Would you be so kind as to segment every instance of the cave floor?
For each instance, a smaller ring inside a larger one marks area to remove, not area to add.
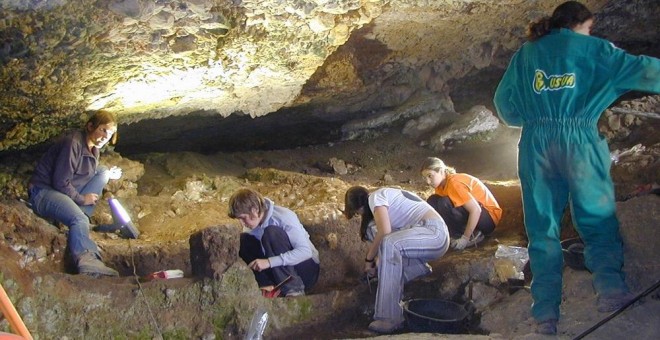
[[[445,282],[444,274],[469,263],[489,260],[499,244],[524,246],[526,242],[522,221],[522,208],[516,172],[517,145],[519,130],[502,128],[486,139],[465,141],[441,152],[434,152],[392,132],[370,141],[350,141],[327,145],[303,147],[289,150],[259,151],[205,155],[187,153],[165,154],[121,155],[144,164],[146,172],[138,182],[138,195],[121,198],[133,214],[142,234],[138,240],[127,241],[112,235],[92,233],[111,265],[121,272],[122,278],[108,279],[107,284],[93,285],[95,279],[56,273],[56,278],[70,286],[102,293],[107,290],[130,301],[135,291],[133,275],[142,276],[157,270],[185,268],[186,280],[165,283],[148,283],[144,286],[165,290],[194,284],[195,279],[190,279],[189,236],[209,226],[237,224],[226,216],[226,199],[235,189],[245,185],[253,186],[279,204],[290,207],[298,214],[321,254],[323,276],[309,296],[319,305],[331,307],[336,300],[350,300],[351,304],[323,317],[285,327],[276,327],[267,333],[271,339],[327,339],[376,337],[366,329],[372,317],[375,290],[360,282],[360,265],[365,246],[357,237],[357,220],[347,221],[341,216],[344,192],[350,185],[364,185],[368,187],[397,186],[418,192],[424,196],[432,193],[419,174],[419,166],[427,156],[440,157],[450,166],[484,180],[494,193],[504,210],[503,219],[493,235],[480,248],[459,252],[450,251],[442,258],[431,263],[435,271],[429,277],[409,283],[404,293],[404,298],[435,298],[443,289],[445,298],[448,291],[458,290],[461,282]],[[518,298],[513,312],[519,314],[529,311],[529,294]],[[17,280],[24,280],[27,287],[31,275],[21,274],[20,267],[7,265]],[[332,158],[345,161],[347,173],[340,173],[330,165]],[[584,320],[591,311],[586,309],[569,327],[583,327]],[[578,276],[576,287],[589,287],[589,277]],[[214,189],[212,194],[191,184],[198,182],[201,187],[211,182]],[[563,239],[576,235],[570,226],[562,230]],[[466,338],[473,338],[484,333],[476,326]],[[48,242],[50,236],[36,236],[32,242]],[[592,294],[574,301],[580,307],[585,299],[594,300]],[[398,335],[404,339],[411,336],[405,328]],[[195,320],[192,316],[179,318],[183,323]],[[237,333],[225,333],[226,338],[238,338]],[[144,314],[143,325],[150,325],[150,319]],[[335,238],[334,244],[328,240],[332,233]],[[460,300],[458,291],[453,297]]]

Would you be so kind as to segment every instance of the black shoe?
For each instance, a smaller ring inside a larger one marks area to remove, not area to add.
[[[118,233],[122,238],[135,239],[139,238],[139,230],[134,226],[132,222],[128,222],[128,223],[124,225],[110,224],[104,224],[95,226],[91,229],[97,232],[114,233]]]
[[[96,232],[111,233],[117,232],[121,226],[117,226],[113,224],[102,224],[100,225],[96,225],[92,227],[92,230]]]

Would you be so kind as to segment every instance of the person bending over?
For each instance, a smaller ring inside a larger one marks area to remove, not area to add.
[[[446,166],[441,159],[434,157],[428,157],[420,170],[427,183],[435,189],[435,193],[426,200],[442,217],[446,222],[452,238],[451,247],[458,250],[478,244],[487,236],[491,234],[501,219],[502,210],[490,190],[476,177],[463,173],[457,173],[454,168]]]
[[[425,201],[411,192],[393,188],[380,188],[371,193],[361,186],[355,186],[348,189],[345,195],[345,204],[344,213],[346,218],[350,219],[357,214],[361,215],[360,233],[361,240],[370,242],[365,258],[364,272],[368,275],[378,275],[378,285],[375,306],[374,321],[370,323],[369,329],[379,333],[391,333],[401,328],[404,322],[403,311],[399,303],[402,299],[404,284],[414,279],[431,273],[431,267],[427,262],[441,257],[449,249],[449,233],[446,225],[438,213]]]
[[[319,255],[317,250],[310,240],[309,235],[294,212],[284,207],[275,205],[272,200],[264,197],[259,193],[251,189],[245,188],[237,191],[230,197],[228,216],[239,220],[244,227],[248,228],[249,232],[241,233],[239,255],[242,259],[254,273],[256,281],[264,296],[268,297],[287,296],[285,297],[301,296],[315,285],[318,279],[320,267]]]

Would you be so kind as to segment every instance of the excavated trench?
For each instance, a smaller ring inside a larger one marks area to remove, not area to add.
[[[44,268],[45,280],[30,279],[30,275],[42,275],[32,267],[30,274],[19,268],[7,275],[27,287],[38,285],[35,290],[54,297],[33,310],[58,308],[69,318],[75,318],[82,305],[61,305],[60,297],[81,291],[83,303],[90,296],[113,296],[107,311],[97,307],[98,315],[112,314],[118,325],[127,327],[125,331],[111,331],[102,327],[108,322],[86,317],[88,335],[126,334],[138,338],[135,328],[151,334],[184,334],[199,336],[214,334],[230,339],[243,337],[253,312],[265,306],[272,318],[264,336],[275,339],[294,338],[319,339],[374,337],[366,328],[372,318],[376,286],[363,283],[361,270],[365,247],[357,235],[357,220],[347,221],[341,215],[344,191],[351,185],[382,186],[401,186],[427,196],[430,191],[419,174],[416,164],[434,153],[410,141],[386,135],[375,140],[350,142],[286,150],[212,154],[182,153],[152,154],[129,156],[144,167],[142,176],[132,185],[113,191],[133,216],[142,233],[138,240],[126,240],[110,235],[92,233],[104,254],[106,262],[121,273],[121,278],[97,280],[63,273],[75,273],[71,268]],[[495,232],[481,247],[460,252],[451,251],[432,264],[434,273],[406,285],[404,299],[443,299],[463,305],[472,300],[477,310],[464,332],[471,335],[483,334],[481,312],[506,297],[516,288],[495,277],[493,257],[499,245],[522,246],[526,245],[519,185],[515,179],[515,134],[502,133],[487,141],[467,141],[443,152],[441,156],[449,164],[485,180],[504,209],[503,219]],[[280,204],[291,208],[299,215],[321,255],[321,279],[307,297],[270,301],[261,297],[249,270],[236,256],[238,225],[226,217],[226,198],[237,188],[246,185],[254,187]],[[32,234],[4,229],[5,239],[35,247],[40,244],[56,251],[45,262],[61,264],[57,259],[66,242],[63,232],[37,219],[25,206],[18,204],[25,215],[22,229],[42,226],[49,231]],[[215,258],[220,268],[207,274],[196,272],[195,252],[201,250],[191,242],[191,236],[212,227],[222,228],[228,236],[213,248],[224,250],[224,256]],[[170,269],[184,270],[184,278],[136,283],[135,277]],[[338,158],[353,166],[348,174],[340,175],[318,166],[332,158]],[[105,154],[104,159],[115,161],[125,169],[125,175],[131,177],[137,165]],[[575,236],[568,214],[563,222],[562,239]],[[612,172],[625,184],[626,168],[618,167]],[[41,334],[70,334],[68,330],[50,331],[41,330]],[[16,217],[5,217],[7,226],[16,225]],[[143,309],[150,305],[154,316]],[[108,214],[101,206],[98,214]],[[49,320],[48,324],[57,325],[57,320]]]
[[[430,154],[410,141],[404,142],[384,136],[372,143],[354,141],[333,146],[302,148],[291,150],[188,156],[184,159],[170,156],[173,164],[184,164],[187,169],[174,178],[164,180],[158,169],[162,164],[147,156],[137,156],[145,165],[145,174],[138,183],[139,191],[137,197],[125,198],[126,205],[142,212],[152,210],[150,214],[138,221],[143,231],[141,239],[129,241],[113,238],[106,239],[106,260],[125,277],[142,277],[160,270],[181,269],[191,284],[210,278],[222,281],[223,273],[203,271],[204,263],[197,263],[200,254],[208,254],[210,250],[201,248],[201,242],[192,241],[200,231],[200,213],[217,218],[215,224],[205,225],[218,227],[232,235],[224,238],[225,244],[215,244],[216,248],[229,249],[213,259],[227,271],[236,266],[246,268],[234,251],[238,233],[236,222],[227,219],[223,203],[202,203],[189,206],[183,201],[174,209],[168,197],[176,189],[166,189],[170,184],[182,189],[204,176],[215,176],[234,168],[231,164],[237,162],[248,168],[255,164],[266,163],[279,170],[253,170],[229,178],[260,189],[265,195],[286,206],[294,207],[320,253],[321,275],[318,283],[305,299],[309,299],[311,314],[319,314],[287,325],[272,325],[267,334],[272,338],[334,339],[375,336],[366,329],[372,319],[377,283],[366,284],[361,271],[365,244],[358,239],[358,219],[347,221],[342,216],[315,220],[298,200],[307,202],[316,200],[324,203],[310,203],[309,209],[317,211],[336,211],[343,203],[343,192],[350,185],[380,186],[385,185],[406,187],[428,195],[428,189],[411,163]],[[460,326],[463,334],[485,334],[479,324],[480,314],[487,305],[510,293],[510,287],[495,278],[493,256],[499,244],[524,246],[526,242],[522,224],[522,210],[519,184],[508,179],[513,177],[516,163],[506,162],[486,168],[478,166],[497,149],[515,142],[515,135],[503,135],[486,145],[459,145],[453,150],[448,150],[442,155],[449,164],[459,164],[459,168],[494,180],[487,183],[504,209],[503,219],[494,233],[478,248],[460,252],[450,251],[440,259],[432,262],[434,273],[406,285],[404,299],[439,299],[451,301],[463,306],[473,302],[476,307],[473,315]],[[306,174],[306,168],[332,156],[365,165],[359,172],[342,176],[330,174]],[[167,238],[160,227],[148,226],[149,215],[169,215],[173,218],[161,221],[175,234]],[[210,159],[222,159],[223,165],[216,174],[202,174],[200,157],[211,163]],[[380,158],[365,155],[357,150],[369,150],[374,144],[376,149],[397,150]],[[385,184],[378,174],[389,171],[393,176],[392,182]],[[149,183],[158,177],[162,183],[157,190]],[[566,237],[574,235],[567,219]],[[251,275],[245,272],[247,284],[253,285]],[[469,148],[474,155],[466,159],[464,155]],[[470,293],[476,284],[482,293]],[[197,227],[185,227],[197,222]],[[412,331],[406,327],[401,333]],[[356,151],[362,156],[355,158]]]
[[[321,313],[322,317],[316,317],[284,327],[268,329],[268,337],[276,339],[292,338],[327,339],[365,337],[375,336],[365,329],[372,319],[377,282],[366,282],[361,272],[362,261],[365,245],[357,238],[358,220],[325,220],[319,223],[304,223],[320,253],[321,262],[321,275],[318,283],[309,294],[313,312],[315,308],[334,308],[331,312]],[[505,283],[493,280],[493,256],[498,244],[524,245],[526,241],[523,233],[519,188],[515,183],[504,183],[496,182],[489,185],[505,210],[504,219],[494,234],[478,248],[460,252],[450,251],[442,258],[431,263],[435,271],[430,275],[410,283],[405,287],[404,300],[417,299],[439,299],[452,301],[462,306],[476,305],[474,313],[460,324],[460,330],[456,331],[465,334],[486,334],[479,326],[480,313],[487,303],[493,302],[494,297],[475,296],[470,292],[475,284],[485,285],[500,295],[509,294],[510,287]],[[185,239],[167,244],[146,245],[139,241],[113,240],[113,249],[108,246],[106,256],[111,266],[120,271],[121,275],[129,277],[135,274],[141,277],[157,271],[174,268],[183,270],[186,278],[192,282],[204,279],[204,273],[194,270],[197,265],[194,254],[205,250],[194,248],[200,245]],[[239,266],[245,266],[236,256],[226,255],[230,258],[216,259],[228,269],[234,261]],[[351,296],[335,308],[331,302],[338,296]],[[335,234],[338,241],[334,248],[328,241],[328,234]],[[411,328],[404,328],[399,333],[411,332]],[[262,184],[251,183],[257,187]],[[114,246],[120,242],[123,246]]]
[[[303,338],[308,339],[330,339],[376,336],[365,329],[372,319],[377,286],[377,280],[367,282],[359,270],[361,263],[359,249],[350,250],[346,249],[341,257],[321,250],[322,268],[319,282],[308,295],[318,297],[314,301],[331,299],[336,295],[352,295],[350,302],[333,311],[325,318],[313,318],[313,322],[302,322],[280,329],[269,330],[268,337],[275,339]],[[474,284],[478,282],[491,286],[502,294],[508,294],[514,291],[505,283],[484,281],[484,276],[473,278],[465,275],[465,271],[482,271],[493,266],[492,257],[499,241],[523,243],[521,223],[499,230],[479,248],[467,250],[460,253],[451,251],[441,259],[431,262],[434,272],[430,275],[407,284],[404,291],[404,300],[421,299],[451,301],[465,308],[471,313],[463,321],[454,323],[448,332],[454,334],[488,334],[479,326],[481,309],[475,309],[471,289]],[[191,283],[203,278],[192,274],[190,255],[190,248],[183,244],[170,247],[166,250],[159,247],[130,247],[128,253],[107,253],[109,265],[119,270],[122,276],[129,277],[133,275],[133,267],[138,276],[143,277],[148,274],[168,268],[182,269]],[[414,332],[414,328],[405,327],[395,334]],[[315,230],[327,228],[329,226],[315,226]],[[510,211],[516,216],[521,212]],[[462,276],[462,280],[457,280],[455,276]],[[73,272],[73,268],[69,268],[68,272]],[[444,327],[436,331],[443,332]],[[318,237],[312,233],[313,239]]]
[[[134,177],[132,184],[113,191],[133,216],[142,233],[139,239],[129,241],[110,235],[92,233],[104,253],[106,262],[121,273],[121,278],[97,280],[62,273],[73,273],[72,267],[45,269],[56,281],[50,285],[58,288],[57,294],[67,294],[79,290],[85,294],[113,294],[112,309],[131,315],[146,295],[156,311],[156,323],[164,329],[175,326],[191,334],[201,335],[222,332],[224,338],[238,338],[245,334],[248,319],[258,307],[266,305],[272,318],[266,333],[269,338],[335,339],[376,336],[366,329],[372,318],[376,286],[362,283],[361,270],[365,247],[357,235],[357,220],[347,221],[341,216],[344,192],[350,185],[383,186],[400,186],[427,196],[430,191],[419,174],[417,166],[426,157],[439,154],[392,133],[373,140],[360,140],[294,149],[205,154],[191,152],[136,154],[125,156],[134,161],[103,155],[105,159],[115,161],[125,169],[125,175]],[[495,133],[489,140],[467,140],[443,151],[440,155],[448,164],[485,180],[504,209],[503,219],[495,232],[481,247],[460,252],[451,251],[432,264],[435,272],[405,286],[404,299],[439,299],[453,301],[462,305],[472,300],[476,308],[475,316],[464,331],[469,334],[484,334],[480,324],[480,313],[516,289],[494,276],[493,256],[499,245],[525,246],[526,240],[522,224],[522,210],[519,185],[516,181],[515,145],[518,134],[509,132]],[[260,296],[251,274],[236,256],[237,223],[226,217],[226,200],[238,187],[253,186],[279,204],[292,208],[299,215],[321,255],[321,279],[307,297],[269,301]],[[215,259],[221,265],[214,272],[195,271],[197,264],[194,254],[200,250],[191,239],[192,235],[212,227],[222,228],[230,235],[214,247],[225,251],[223,256]],[[4,231],[5,239],[25,240],[26,244],[43,244],[55,250],[55,261],[66,241],[62,231],[47,225],[58,236],[50,240],[48,235],[35,237]],[[182,269],[185,277],[181,279],[145,282],[138,286],[133,278],[168,269]],[[619,166],[612,171],[618,184],[634,185],[629,168]],[[146,312],[124,322],[130,330],[137,323],[157,329]],[[333,158],[343,160],[351,170],[345,174],[333,173],[327,162]],[[568,214],[563,222],[562,239],[575,236]],[[94,319],[88,319],[89,334],[102,331]],[[77,307],[60,307],[66,314],[76,315]],[[36,222],[29,219],[24,227],[32,227]],[[133,175],[140,166],[144,169],[140,176]],[[106,208],[101,207],[99,214],[107,214]],[[28,274],[24,286],[31,286]]]

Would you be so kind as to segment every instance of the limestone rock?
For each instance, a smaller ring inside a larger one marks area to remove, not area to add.
[[[493,113],[484,106],[479,105],[472,108],[467,112],[462,115],[460,119],[450,126],[439,131],[428,140],[428,144],[434,151],[441,151],[445,149],[447,143],[451,143],[455,141],[461,141],[482,133],[486,133],[494,130],[499,127],[499,119],[493,115]]]

